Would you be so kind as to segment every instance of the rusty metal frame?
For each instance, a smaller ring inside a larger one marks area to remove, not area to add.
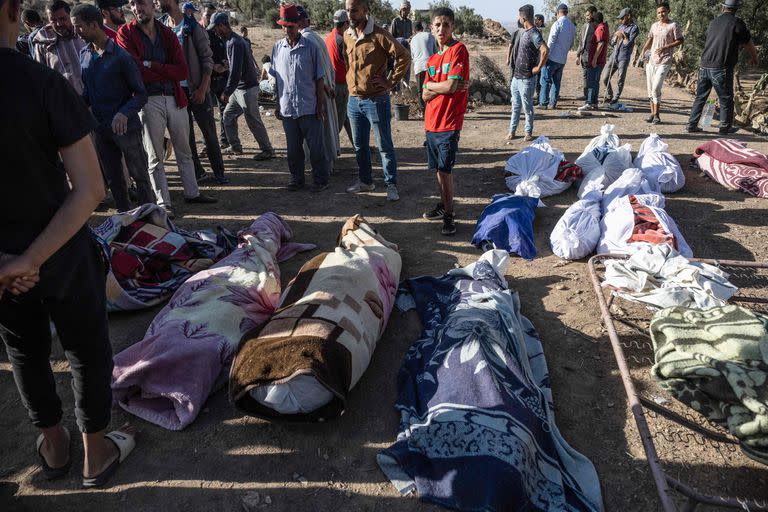
[[[661,464],[644,411],[644,407],[653,410],[654,406],[644,399],[637,393],[620,339],[610,309],[614,297],[612,293],[607,300],[596,265],[608,259],[627,259],[627,255],[599,254],[591,258],[588,262],[589,273],[597,296],[602,318],[609,337],[631,411],[637,427],[662,507],[665,512],[674,512],[678,510],[674,502],[670,491],[674,490],[689,499],[681,510],[692,511],[700,504],[748,510],[768,510],[768,502],[732,497],[705,494],[691,486],[667,474]],[[768,269],[768,263],[727,260],[691,259],[719,267],[723,266],[748,269]],[[734,302],[760,304],[768,304],[768,297],[757,297],[736,296],[730,299]],[[694,430],[693,426],[681,419],[664,415],[669,419],[688,429]],[[719,442],[730,442],[721,435],[718,438],[707,432],[695,429],[700,434],[714,438]]]

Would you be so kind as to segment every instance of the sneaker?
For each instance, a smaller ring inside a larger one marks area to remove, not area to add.
[[[358,180],[351,186],[346,189],[346,192],[351,193],[369,192],[374,190],[376,186],[372,183],[370,184],[366,184]]]
[[[275,153],[272,149],[272,151],[262,151],[259,153],[253,156],[253,159],[257,161],[264,161],[268,160],[273,159],[276,157]]]
[[[206,173],[196,179],[198,184],[203,184],[215,181],[215,177],[210,174]]]
[[[197,197],[189,198],[185,197],[184,200],[186,203],[195,204],[210,204],[217,203],[217,199],[200,193]]]
[[[387,200],[390,201],[398,201],[400,198],[397,187],[395,184],[391,184],[387,185]]]
[[[686,128],[686,132],[689,133],[696,133],[703,132],[703,130],[701,127],[697,126],[687,126]]]
[[[509,132],[507,136],[506,135],[506,140],[511,141],[515,139],[516,137],[516,136],[515,132]]]
[[[655,117],[654,115],[650,115],[649,117],[645,118],[645,121],[648,123],[652,123]]]
[[[549,106],[548,104],[547,110],[556,110],[557,108],[556,104],[550,104]]]
[[[719,134],[722,135],[728,135],[736,133],[740,130],[736,127],[730,127],[728,128],[722,128],[719,130]]]
[[[595,107],[593,105],[585,103],[585,104],[578,108],[577,110],[582,112],[587,111],[591,111],[595,110]]]
[[[224,185],[230,183],[230,180],[226,177],[222,177],[215,177],[213,178],[216,183],[220,185]]]
[[[422,214],[422,217],[427,220],[439,220],[443,218],[445,214],[444,207],[443,203],[438,203],[434,208]]]
[[[655,115],[650,123],[656,125],[661,123],[660,117],[657,115],[656,116]]]
[[[322,191],[327,189],[329,187],[329,183],[314,183],[310,188],[310,192],[314,193],[318,193]]]
[[[302,189],[304,185],[302,184],[304,183],[289,182],[286,186],[285,188],[289,191],[297,191]]]
[[[479,247],[481,251],[486,252],[490,250],[494,250],[496,248],[494,243],[490,240],[485,240],[481,242],[480,247]]]
[[[457,230],[454,219],[454,214],[448,214],[446,213],[443,217],[443,226],[441,231],[442,235],[449,236],[455,234]]]
[[[618,97],[614,98],[613,98],[608,102],[612,105],[614,105],[618,103],[620,98]]]
[[[523,141],[525,142],[529,142],[533,140],[533,138],[531,134],[527,134],[523,137]]]
[[[239,148],[231,146],[226,146],[228,147],[222,148],[222,155],[242,155],[243,151],[241,147]]]

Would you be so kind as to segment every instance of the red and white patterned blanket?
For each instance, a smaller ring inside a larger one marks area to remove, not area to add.
[[[746,147],[744,143],[731,139],[716,139],[699,146],[694,153],[694,158],[699,168],[712,179],[731,190],[739,190],[750,195],[763,198],[768,198],[768,156]]]

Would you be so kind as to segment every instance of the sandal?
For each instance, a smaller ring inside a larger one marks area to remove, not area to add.
[[[82,483],[83,487],[88,488],[100,487],[105,485],[116,471],[120,465],[136,446],[135,437],[120,431],[113,431],[105,435],[105,438],[113,442],[118,451],[119,455],[114,461],[97,476],[89,478],[83,477]]]
[[[72,463],[71,452],[68,461],[63,466],[56,468],[50,467],[41,452],[41,448],[45,440],[44,434],[40,434],[37,438],[36,443],[36,453],[40,461],[40,466],[44,475],[47,480],[52,480],[60,478],[66,475],[70,470]],[[69,431],[65,430],[67,438],[67,443],[69,447],[71,441]]]

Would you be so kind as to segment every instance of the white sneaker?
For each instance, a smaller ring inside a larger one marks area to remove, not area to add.
[[[389,184],[391,185],[387,185],[387,200],[390,201],[397,201],[400,199],[397,187],[393,184]]]
[[[593,106],[594,105],[589,104],[585,104],[577,109],[579,110],[577,111],[592,111],[597,109]]]
[[[370,184],[366,184],[358,180],[351,186],[346,189],[346,192],[351,193],[369,192],[374,190],[376,186],[372,183]]]

